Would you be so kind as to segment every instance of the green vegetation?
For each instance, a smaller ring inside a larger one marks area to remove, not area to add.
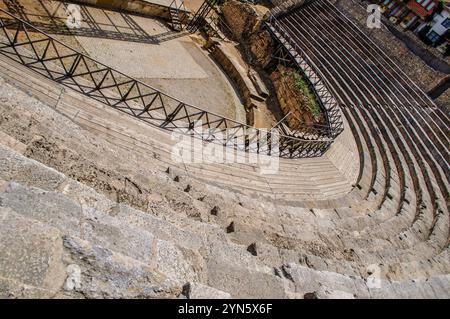
[[[440,0],[436,9],[436,13],[440,14],[444,9],[445,7],[445,0]]]
[[[308,84],[308,82],[303,76],[296,72],[291,72],[291,75],[294,80],[296,86],[303,94],[304,95],[307,102],[307,106],[308,106],[312,114],[316,117],[320,116],[322,113],[322,111],[314,93],[311,89]]]

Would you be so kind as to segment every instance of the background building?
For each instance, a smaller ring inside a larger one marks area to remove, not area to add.
[[[448,46],[448,31],[450,27],[450,4],[448,1],[440,0],[383,0],[378,2],[382,7],[383,14],[393,23],[398,24],[402,27],[415,33],[428,44],[441,47],[442,51],[445,51],[445,46]]]

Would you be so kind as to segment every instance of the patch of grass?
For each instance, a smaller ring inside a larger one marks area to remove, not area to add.
[[[297,88],[297,89],[301,91],[305,97],[307,101],[307,105],[314,117],[319,117],[322,113],[322,111],[314,93],[310,87],[309,88],[308,82],[303,76],[296,72],[291,72],[290,76],[291,75],[294,81]]]

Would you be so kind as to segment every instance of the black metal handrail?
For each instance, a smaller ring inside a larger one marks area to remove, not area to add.
[[[189,12],[186,8],[184,1],[185,0],[173,0],[169,6],[169,8],[172,8],[176,10],[179,15],[180,11],[184,12],[183,13],[183,15],[180,21],[181,24],[184,24],[187,19],[188,21],[189,17]],[[178,4],[178,1],[180,1],[180,4]]]
[[[54,38],[27,22],[1,9],[0,14],[9,16],[6,20],[0,16],[0,53],[52,80],[116,109],[138,118],[143,121],[168,130],[186,131],[189,135],[226,146],[235,139],[245,140],[244,152],[267,152],[267,146],[269,155],[290,158],[315,157],[320,156],[330,147],[332,140],[327,139],[309,140],[284,135],[277,132],[261,130],[183,102],[146,84],[89,57]],[[196,128],[197,121],[202,121],[202,129],[208,130],[199,132]],[[270,149],[270,144],[276,140],[277,149]],[[223,135],[222,140],[213,136]],[[267,142],[262,141],[263,136]]]

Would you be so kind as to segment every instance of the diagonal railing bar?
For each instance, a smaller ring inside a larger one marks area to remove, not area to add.
[[[82,73],[73,74],[72,77],[73,78],[81,77],[82,78],[86,76],[89,76],[90,80],[93,82],[94,86],[93,85],[93,90],[97,90],[100,88],[95,77],[94,76],[102,72],[105,72],[104,68],[103,70],[94,70],[90,72],[86,72]],[[107,72],[106,72],[104,76],[103,75],[102,80],[104,79]],[[101,83],[101,80],[100,81]]]
[[[136,89],[138,93],[138,94],[134,99],[138,98],[142,107],[144,107],[145,110],[146,104],[144,100],[144,97],[148,96],[147,94],[143,93],[142,92],[140,87],[139,84],[137,84]],[[154,93],[153,94],[154,96]]]
[[[106,71],[99,83],[94,83],[96,84],[95,89],[95,90],[99,90],[102,86],[106,79],[107,79],[108,75],[110,75],[110,70],[106,69],[101,69],[101,70],[96,71],[97,73],[104,72],[106,70]]]
[[[83,94],[93,99],[137,118],[145,122],[170,131],[182,129],[184,133],[210,142],[228,146],[231,140],[240,140],[245,141],[244,151],[253,152],[270,149],[270,155],[275,156],[294,158],[320,156],[329,148],[333,141],[332,139],[318,139],[314,140],[285,135],[281,132],[264,131],[183,102],[144,83],[89,57],[54,38],[27,22],[5,11],[0,8],[0,54],[5,56],[58,83]],[[277,150],[269,142],[273,141],[276,132]],[[261,137],[267,137],[267,140],[261,141]],[[236,145],[232,146],[238,149],[243,147]],[[5,14],[8,21],[15,21],[5,23]],[[201,126],[195,127],[200,120]]]
[[[144,102],[144,107],[142,111],[138,116],[138,117],[145,113],[148,113],[151,107],[155,101],[159,96],[160,95],[156,92],[152,94],[154,95],[151,101],[150,102],[150,103],[145,104]]]

